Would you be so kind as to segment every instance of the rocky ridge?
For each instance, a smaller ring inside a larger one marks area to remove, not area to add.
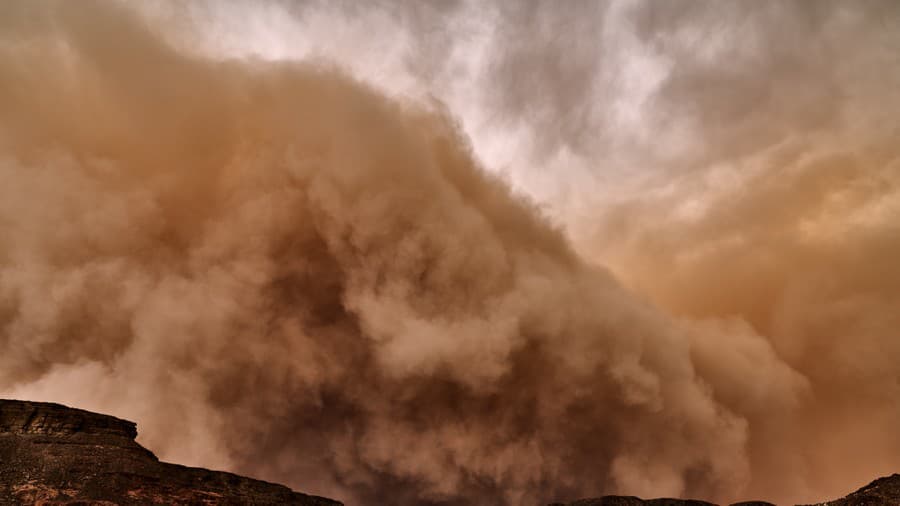
[[[295,492],[284,486],[227,473],[160,462],[154,454],[136,442],[137,430],[134,422],[51,403],[0,399],[0,505],[15,504],[94,506],[161,504],[182,505],[262,505],[341,506],[339,501]],[[814,506],[900,506],[900,473],[878,479],[843,498],[821,503]],[[548,506],[717,506],[706,501],[663,498],[646,500],[629,496],[607,496],[564,503],[555,503]],[[746,501],[730,506],[774,506],[764,501]]]
[[[341,502],[295,492],[284,486],[227,473],[160,462],[154,454],[136,442],[137,431],[134,422],[50,403],[9,400],[0,400],[0,504],[80,505],[134,505],[157,504],[186,505],[228,505],[232,504],[322,506],[340,506]]]
[[[890,476],[880,478],[852,493],[842,498],[804,506],[900,506],[900,474],[894,474]],[[555,503],[547,506],[718,506],[713,503],[695,500],[665,498],[644,500],[636,497],[628,496],[606,496],[598,498],[583,499],[568,503]],[[771,503],[763,501],[742,501],[728,506],[776,506]]]

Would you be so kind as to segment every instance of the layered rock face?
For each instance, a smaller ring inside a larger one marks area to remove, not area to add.
[[[135,441],[137,432],[135,423],[113,417],[70,408],[57,404],[8,400],[0,400],[0,504],[93,505],[130,505],[163,504],[182,505],[231,504],[325,506],[340,506],[340,502],[295,492],[283,486],[227,473],[160,462],[153,454]]]
[[[294,492],[284,486],[227,473],[160,462],[154,454],[136,442],[137,431],[135,423],[114,417],[66,407],[58,404],[0,399],[0,505],[15,504],[94,506],[163,504],[170,505],[268,505],[341,506],[340,501]],[[817,506],[900,506],[900,473],[877,480],[843,498],[823,503]],[[627,496],[608,496],[592,499],[582,499],[567,504],[557,503],[548,506],[716,506],[704,501],[677,499],[643,499]],[[766,501],[739,502],[731,506],[774,506]]]

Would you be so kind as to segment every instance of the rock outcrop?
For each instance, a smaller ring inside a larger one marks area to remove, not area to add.
[[[261,505],[340,506],[337,501],[295,492],[284,486],[227,473],[160,462],[154,454],[136,442],[136,425],[129,421],[55,404],[12,400],[0,400],[0,504],[85,505],[141,505],[150,504],[199,505],[248,504]]]
[[[56,404],[0,399],[0,505],[17,504],[95,506],[163,504],[170,505],[267,505],[340,506],[341,502],[295,492],[284,486],[227,473],[160,462],[154,454],[136,442],[137,430],[133,422]],[[900,506],[900,473],[876,480],[846,497],[809,506]],[[664,498],[646,500],[629,496],[607,496],[566,503],[555,503],[548,506],[716,506],[706,501]],[[730,506],[774,506],[767,501],[738,502]]]
[[[900,505],[900,474],[893,474],[889,476],[877,479],[869,484],[843,498],[819,503],[809,506],[896,506]]]
[[[900,506],[900,474],[894,474],[887,477],[880,478],[843,498],[805,506]],[[717,506],[712,503],[696,500],[674,499],[665,498],[644,500],[636,497],[626,496],[606,496],[592,499],[583,499],[568,503],[555,503],[547,506]],[[771,503],[763,501],[746,501],[732,504],[729,506],[776,506]]]

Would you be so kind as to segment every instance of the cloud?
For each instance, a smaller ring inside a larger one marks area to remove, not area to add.
[[[226,26],[230,10],[136,10],[124,3],[47,3],[0,6],[0,181],[0,393],[78,404],[137,420],[143,442],[166,459],[237,471],[358,504],[524,504],[602,494],[687,495],[723,501],[752,494],[776,500],[814,499],[896,464],[897,379],[895,258],[897,158],[887,130],[876,136],[867,122],[883,113],[855,77],[891,54],[866,51],[879,34],[845,47],[843,36],[869,27],[877,5],[859,15],[833,5],[811,13],[794,5],[767,4],[749,18],[734,4],[699,4],[685,13],[657,4],[573,4],[564,10],[491,4],[473,18],[471,5],[357,8],[349,4],[237,4],[265,19],[291,19],[320,33],[306,60],[212,56],[195,30]],[[533,191],[534,167],[576,166],[553,177],[581,190],[571,202],[557,201],[565,187],[541,193],[566,231],[481,162],[486,149],[507,163],[531,164],[504,174]],[[820,72],[834,59],[796,42],[824,32],[833,49],[867,54]],[[708,55],[692,37],[743,25],[734,37],[719,35]],[[343,27],[352,43],[321,50],[334,27]],[[782,29],[805,28],[771,40],[758,32],[770,20]],[[370,47],[363,44],[361,19],[378,19]],[[646,175],[611,167],[614,160],[648,168]],[[620,196],[600,188],[607,177],[622,181]],[[601,25],[606,45],[583,43]],[[513,133],[480,139],[479,134],[503,127]],[[403,90],[433,90],[436,102]],[[388,78],[377,69],[402,69],[405,74]],[[178,22],[171,12],[193,13]]]

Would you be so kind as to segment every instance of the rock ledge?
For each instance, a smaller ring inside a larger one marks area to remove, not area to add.
[[[250,504],[259,505],[340,506],[341,502],[295,492],[284,486],[227,473],[160,462],[153,454],[135,441],[137,431],[134,422],[50,403],[0,399],[0,504],[29,504],[82,506],[166,504],[177,505],[227,505]]]

